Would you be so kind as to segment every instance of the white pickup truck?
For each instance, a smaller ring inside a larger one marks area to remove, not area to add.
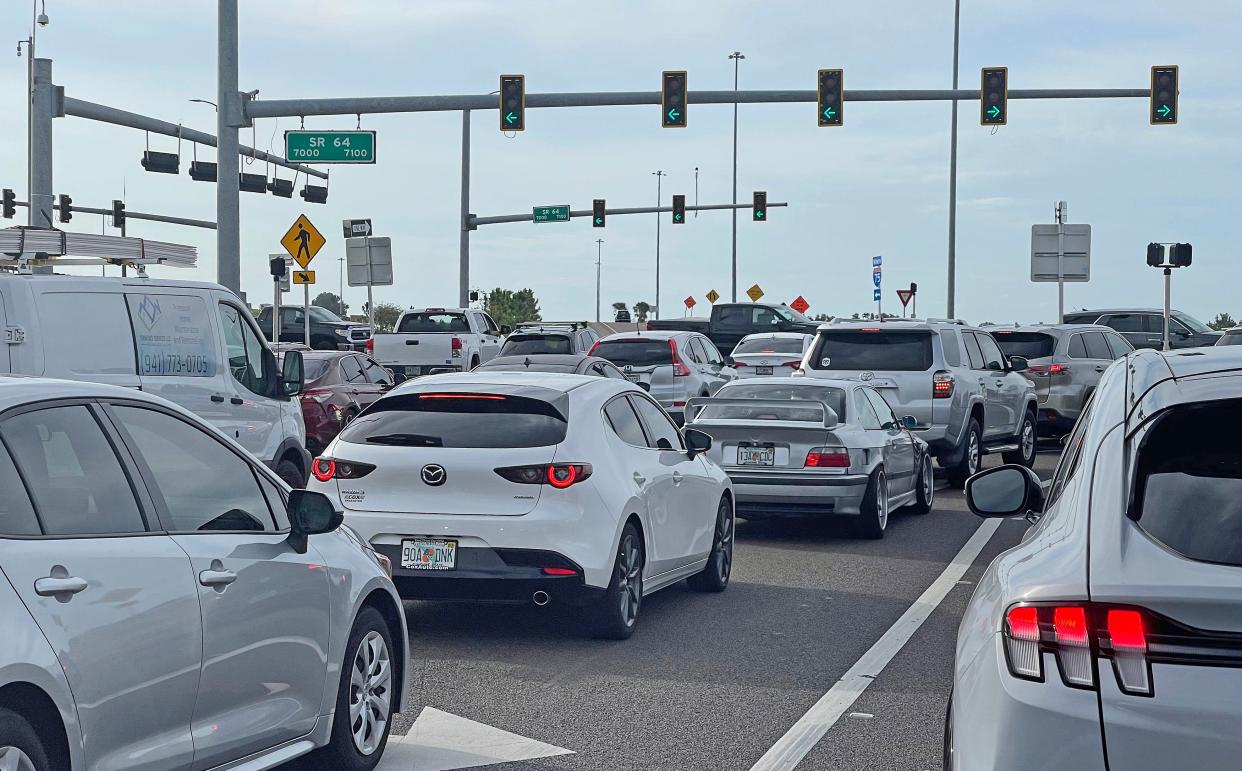
[[[484,312],[474,309],[446,308],[409,309],[400,316],[392,333],[375,334],[373,338],[373,357],[385,367],[393,371],[398,380],[444,372],[467,371],[496,356],[507,330],[503,330]]]

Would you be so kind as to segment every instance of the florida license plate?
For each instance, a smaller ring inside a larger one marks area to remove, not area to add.
[[[635,382],[636,383],[641,381],[641,375],[635,374],[625,374],[625,379],[631,382]]]
[[[775,447],[738,447],[738,465],[765,466],[774,466]]]
[[[757,375],[773,375],[773,368],[770,366],[756,366],[755,371]]]
[[[401,568],[415,570],[451,570],[456,568],[456,555],[458,542],[454,540],[424,539],[408,539],[402,541]]]

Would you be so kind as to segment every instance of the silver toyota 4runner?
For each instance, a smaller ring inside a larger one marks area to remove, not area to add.
[[[801,374],[814,378],[850,378],[863,380],[879,391],[899,415],[912,415],[919,421],[915,433],[924,440],[952,483],[959,486],[980,468],[982,454],[1001,452],[1006,462],[1033,466],[1036,450],[1037,403],[1032,383],[1022,373],[1028,366],[1023,357],[1006,358],[989,332],[955,321],[913,320],[876,322],[860,321],[827,323],[819,327],[815,340],[802,361]]]

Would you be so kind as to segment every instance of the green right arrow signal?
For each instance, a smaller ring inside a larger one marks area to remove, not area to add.
[[[987,111],[987,115],[992,118],[995,119],[999,117],[1001,113],[999,106],[993,104]]]
[[[1169,105],[1165,104],[1156,110],[1157,113],[1161,115],[1161,117],[1166,118],[1170,115],[1171,111]]]

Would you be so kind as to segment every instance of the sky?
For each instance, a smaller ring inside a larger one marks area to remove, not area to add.
[[[1173,276],[1173,305],[1206,321],[1224,310],[1240,318],[1242,58],[1237,52],[1242,4],[1229,0],[1004,0],[962,0],[960,87],[976,88],[980,66],[1008,66],[1010,88],[1147,88],[1151,65],[1181,65],[1180,123],[1150,127],[1146,100],[1011,100],[1008,126],[980,127],[977,102],[961,103],[957,219],[957,316],[976,322],[1055,322],[1056,285],[1030,283],[1030,225],[1053,222],[1055,201],[1067,200],[1069,221],[1093,226],[1091,281],[1066,286],[1066,308],[1161,305],[1162,277],[1144,261],[1148,241],[1191,242],[1195,264]],[[843,67],[846,89],[949,88],[952,82],[953,1],[842,2],[826,0],[241,0],[240,90],[260,89],[258,99],[489,93],[502,73],[525,73],[528,92],[656,91],[662,69],[686,69],[691,90],[731,88],[734,50],[742,51],[742,89],[814,89],[818,67]],[[739,109],[738,200],[759,189],[788,204],[757,224],[746,209],[738,213],[738,295],[758,283],[768,300],[788,302],[802,294],[816,315],[872,311],[871,257],[884,258],[884,311],[897,310],[896,289],[917,281],[919,314],[934,317],[946,313],[950,105],[946,102],[846,102],[843,128],[818,128],[812,103],[742,105]],[[617,207],[654,206],[661,169],[664,206],[678,192],[703,205],[731,199],[732,106],[692,103],[686,129],[661,129],[657,105],[528,110],[526,132],[504,135],[492,110],[472,117],[471,209],[479,216],[523,213],[550,203],[588,210],[594,197]],[[242,288],[253,305],[272,299],[266,259],[299,213],[307,214],[329,240],[315,261],[320,290],[337,292],[344,218],[367,218],[393,242],[395,286],[375,288],[375,301],[410,306],[453,306],[457,298],[461,115],[446,113],[361,115],[361,127],[378,131],[376,165],[332,167],[327,205],[242,193]],[[216,98],[215,2],[207,0],[45,0],[51,25],[38,31],[38,55],[53,59],[53,80],[73,96],[215,133],[212,107],[188,100]],[[583,218],[560,224],[484,225],[471,235],[471,288],[534,289],[546,319],[594,318],[596,248],[602,251],[602,303],[655,301],[656,215],[611,216],[602,231]],[[54,191],[98,208],[123,195],[130,210],[214,220],[214,188],[185,174],[191,159],[215,160],[214,149],[70,116],[54,121]],[[681,316],[688,295],[704,310],[709,289],[730,298],[730,214],[706,211],[682,225],[661,224],[661,316]],[[25,58],[10,57],[0,71],[0,117],[0,183],[25,200]],[[198,269],[153,268],[158,277],[216,280],[215,232],[130,220],[129,235],[196,245]],[[295,117],[243,129],[242,143],[282,153],[282,131],[299,127]],[[14,42],[29,35],[31,6],[24,0],[3,0],[0,25]],[[182,154],[180,176],[145,173],[139,160],[149,149]],[[307,129],[353,129],[357,116],[308,117]],[[66,228],[100,233],[102,217],[78,213]],[[345,300],[359,312],[366,288],[345,288]],[[260,161],[242,170],[271,174]]]

